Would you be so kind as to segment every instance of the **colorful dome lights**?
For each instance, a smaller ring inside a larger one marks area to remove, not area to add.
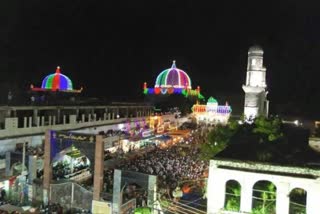
[[[53,74],[51,74],[45,77],[42,82],[41,88],[34,88],[32,84],[30,88],[34,91],[59,91],[68,92],[79,93],[82,91],[82,87],[80,90],[74,90],[73,87],[72,81],[66,76],[60,72],[60,67],[58,66],[55,73]]]
[[[147,83],[144,83],[143,89],[143,93],[146,94],[164,95],[169,94],[181,94],[185,96],[186,97],[190,96],[194,97],[198,97],[200,99],[204,99],[200,92],[200,88],[198,85],[197,89],[192,89],[191,84],[191,80],[187,73],[182,70],[177,68],[176,65],[175,61],[173,61],[172,67],[163,71],[158,75],[156,79],[154,88],[147,88]]]
[[[191,89],[191,80],[189,76],[182,70],[177,68],[174,60],[172,66],[172,67],[161,72],[156,79],[155,88],[159,87],[162,88],[172,88],[170,87],[176,88]]]

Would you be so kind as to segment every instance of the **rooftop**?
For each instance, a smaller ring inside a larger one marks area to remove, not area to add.
[[[229,161],[245,163],[245,162],[266,165],[275,165],[283,167],[301,167],[303,168],[320,170],[320,154],[309,147],[309,131],[306,129],[288,126],[284,128],[284,134],[286,138],[285,142],[267,142],[261,143],[255,138],[251,136],[240,137],[235,135],[230,144],[227,148],[216,155],[212,160],[223,161]],[[239,165],[240,168],[244,167]]]

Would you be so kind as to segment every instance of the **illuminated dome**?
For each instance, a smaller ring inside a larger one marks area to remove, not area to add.
[[[207,102],[207,104],[218,104],[217,100],[212,97],[210,97]]]
[[[172,66],[172,67],[161,72],[158,76],[155,83],[155,88],[172,88],[170,87],[177,88],[181,88],[191,89],[191,80],[187,73],[182,70],[177,68],[174,60]]]
[[[82,87],[79,89],[73,89],[73,85],[71,80],[66,76],[60,72],[60,67],[58,66],[55,73],[51,74],[47,76],[43,79],[41,87],[34,87],[34,85],[32,83],[30,86],[31,90],[37,92],[49,92],[47,91],[58,92],[77,93],[81,93],[82,91]]]
[[[69,90],[73,90],[73,88],[72,81],[66,76],[60,73],[60,67],[58,66],[55,73],[47,76],[43,79],[41,87],[42,89],[53,90],[53,91],[58,90],[64,90],[62,91]]]

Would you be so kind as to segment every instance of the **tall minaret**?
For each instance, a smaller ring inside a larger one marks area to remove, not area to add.
[[[253,46],[249,48],[248,55],[248,59],[246,79],[246,84],[242,86],[245,93],[245,97],[244,114],[247,119],[252,119],[256,117],[261,115],[268,116],[269,103],[267,99],[266,82],[266,69],[263,65],[263,51],[261,47],[257,46]]]

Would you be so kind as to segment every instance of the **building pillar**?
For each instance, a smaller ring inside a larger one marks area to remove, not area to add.
[[[29,170],[28,173],[29,171],[28,177],[29,175],[28,179],[28,183],[30,184],[33,184],[33,180],[37,177],[37,172],[36,174],[37,168],[37,157],[32,155],[29,155],[28,170]]]
[[[320,210],[320,205],[319,201],[320,195],[320,181],[316,181],[310,186],[312,187],[308,190],[307,191],[306,210],[306,213],[309,214],[318,214]]]
[[[52,125],[56,125],[56,117],[55,114],[52,118]]]
[[[37,121],[38,113],[38,109],[33,109],[33,115],[32,119],[33,117],[33,122],[32,123],[37,126]]]
[[[61,110],[59,109],[57,109],[57,124],[60,124],[61,121],[60,120]]]
[[[129,108],[126,108],[126,116],[124,117],[128,118],[129,116]]]
[[[12,175],[11,170],[11,152],[7,152],[5,153],[6,157],[4,158],[6,158],[5,162],[6,162],[5,174],[6,176],[10,176]]]
[[[248,180],[244,180],[240,183],[241,187],[240,211],[244,212],[251,213],[252,207],[252,200],[253,188],[253,184],[254,182]]]
[[[93,121],[97,121],[97,116],[94,112],[93,117]]]
[[[63,124],[66,124],[66,115],[63,115]]]
[[[32,117],[29,117],[29,128],[33,127],[32,126]]]
[[[115,114],[113,110],[112,115],[112,120],[116,119],[115,118]]]
[[[290,201],[289,194],[289,184],[285,182],[281,182],[276,185],[277,190],[276,193],[276,213],[287,214],[289,214],[289,205]]]
[[[225,199],[225,181],[224,177],[220,171],[218,167],[217,169],[216,166],[210,166],[208,181],[207,194],[207,213],[210,214],[214,214],[218,213],[222,208],[223,210]]]
[[[112,119],[111,118],[110,111],[108,114],[108,120]]]
[[[102,189],[103,191],[104,164],[104,143],[103,139],[101,135],[96,135],[95,155],[94,175],[94,179],[93,196],[93,200],[95,200],[100,201],[101,195]]]
[[[53,116],[49,115],[49,122],[48,123],[50,127],[52,124],[52,117]]]
[[[52,177],[51,155],[50,135],[50,131],[46,131],[45,139],[44,152],[44,165],[43,184],[43,201],[45,205],[47,205],[49,201],[50,191],[50,184]]]
[[[23,128],[27,128],[27,117],[24,117],[24,123]]]
[[[119,113],[120,114],[119,108],[120,107],[116,108],[116,119],[118,119],[118,114],[120,117]]]
[[[85,114],[82,114],[81,117],[81,122],[84,123],[85,121]]]
[[[105,112],[103,115],[103,120],[106,120],[107,118],[107,114]]]
[[[45,117],[43,116],[41,116],[41,126],[45,126]]]
[[[38,128],[40,125],[40,117],[38,115],[36,125]]]

